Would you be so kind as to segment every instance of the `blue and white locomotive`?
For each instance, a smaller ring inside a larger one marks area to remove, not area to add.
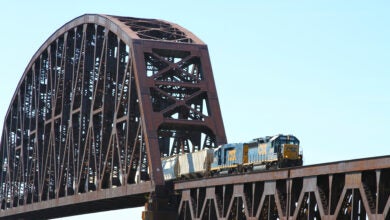
[[[195,152],[178,155],[162,158],[162,164],[165,180],[170,180],[184,178],[190,178],[202,176],[217,175],[238,172],[246,172],[256,170],[275,168],[280,168],[296,166],[301,166],[303,162],[303,156],[300,150],[299,141],[294,135],[280,135],[269,136],[262,138],[258,138],[246,143],[235,143],[222,145],[214,149],[205,149]]]
[[[299,141],[294,135],[280,135],[270,136],[263,138],[257,138],[250,142],[246,143],[225,144],[216,149],[214,153],[214,159],[211,165],[211,173],[228,172],[238,171],[243,172],[253,170],[274,168],[281,168],[295,166],[301,166],[303,160],[299,147]]]

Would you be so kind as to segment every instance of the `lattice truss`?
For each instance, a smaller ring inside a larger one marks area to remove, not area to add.
[[[151,180],[156,184],[163,184],[160,156],[187,152],[207,147],[213,147],[226,141],[207,52],[205,45],[195,45],[190,37],[176,26],[163,21],[131,18],[87,15],[76,20],[58,31],[46,42],[32,59],[17,88],[5,120],[0,149],[1,174],[0,179],[0,200],[2,209],[76,194],[121,186]]]
[[[315,177],[296,178],[288,180],[277,180],[224,185],[183,190],[179,207],[179,219],[262,219],[366,219],[390,219],[390,169],[383,170],[368,171],[346,174],[342,173],[333,175],[322,175]]]

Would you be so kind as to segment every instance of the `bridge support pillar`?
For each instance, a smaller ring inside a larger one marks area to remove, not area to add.
[[[173,191],[168,190],[163,187],[162,186],[160,191],[156,189],[156,192],[150,194],[148,202],[145,205],[145,211],[142,212],[142,219],[145,220],[158,220],[177,219],[177,212],[178,208],[177,203],[177,199],[171,192]]]

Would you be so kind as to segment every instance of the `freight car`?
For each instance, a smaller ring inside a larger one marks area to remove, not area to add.
[[[302,165],[303,158],[299,148],[299,141],[294,135],[280,135],[270,136],[262,138],[258,138],[246,143],[238,143],[222,145],[214,149],[204,149],[196,152],[176,155],[170,157],[162,158],[162,166],[165,180],[170,180],[186,178],[192,178],[202,176],[226,174],[234,172],[246,172],[254,170],[289,167]]]
[[[165,180],[181,179],[186,178],[194,178],[209,175],[210,170],[210,166],[213,161],[214,149],[203,149],[195,152],[176,155],[169,157],[162,158],[162,165],[164,177]]]

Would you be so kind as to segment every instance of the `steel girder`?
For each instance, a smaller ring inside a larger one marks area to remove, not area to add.
[[[95,201],[102,194],[100,190],[116,188],[126,194],[145,194],[144,181],[153,187],[145,187],[152,192],[155,187],[164,186],[160,157],[192,151],[227,143],[207,47],[204,43],[190,32],[175,24],[160,20],[100,15],[84,15],[73,20],[59,29],[43,44],[30,61],[19,83],[7,113],[0,145],[0,162],[1,166],[0,187],[1,209],[8,213],[28,207],[32,204],[47,204],[40,208],[54,207],[52,200],[64,201],[63,205],[78,201],[85,192]],[[108,196],[104,196],[100,199],[114,197],[115,191]],[[81,201],[88,202],[88,198]]]
[[[175,183],[175,190],[182,193],[178,211],[179,219],[274,219],[377,219],[390,219],[390,156],[377,158],[372,158],[350,161],[346,161],[296,168],[270,171],[257,173],[252,173]]]

